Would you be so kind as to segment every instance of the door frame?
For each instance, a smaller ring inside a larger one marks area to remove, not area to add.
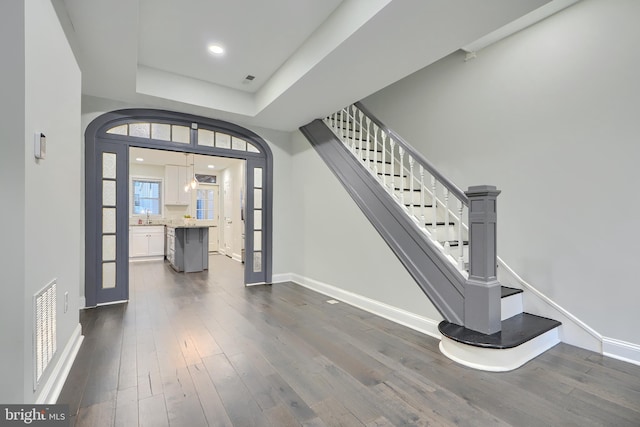
[[[101,238],[99,198],[101,178],[97,164],[100,151],[105,144],[120,144],[126,148],[126,179],[117,181],[117,191],[121,196],[124,191],[124,206],[118,206],[117,218],[120,229],[128,230],[128,148],[133,147],[146,148],[241,159],[245,161],[245,231],[245,245],[246,251],[244,285],[261,284],[270,284],[272,280],[273,155],[266,141],[254,132],[230,122],[182,113],[152,109],[122,109],[103,114],[92,121],[85,131],[85,296],[87,307],[116,301],[100,301],[97,294],[102,284],[98,265],[102,263],[100,256]],[[108,133],[109,129],[126,124],[143,122],[158,123],[190,127],[190,143],[184,143]],[[236,149],[198,145],[198,129],[210,130],[243,140],[254,146],[257,152]],[[254,192],[250,190],[257,167],[262,173],[260,194],[263,199],[260,208],[262,221],[259,225],[261,240],[258,245],[254,245],[254,209],[247,208],[254,205]],[[128,300],[128,233],[118,232],[117,258],[126,277],[121,277],[123,287],[122,300]],[[260,248],[258,257],[252,256],[254,247]],[[254,271],[254,258],[260,271]]]

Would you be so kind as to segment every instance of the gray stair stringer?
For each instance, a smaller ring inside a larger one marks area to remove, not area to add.
[[[349,151],[330,129],[320,120],[316,120],[300,128],[300,130],[341,183],[358,206],[440,313],[449,322],[464,326],[464,285],[466,280],[410,218],[372,175]]]

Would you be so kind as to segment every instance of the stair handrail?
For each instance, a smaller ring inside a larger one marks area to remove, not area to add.
[[[404,150],[407,152],[421,165],[456,197],[468,207],[469,203],[469,200],[464,191],[461,189],[447,177],[437,170],[435,166],[403,138],[392,129],[387,126],[383,123],[368,109],[359,101],[354,103],[355,106],[388,135],[389,135],[398,143],[403,146]]]

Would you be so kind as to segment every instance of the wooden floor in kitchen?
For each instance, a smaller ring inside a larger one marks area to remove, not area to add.
[[[457,365],[440,354],[437,340],[342,303],[329,305],[328,298],[292,283],[244,288],[242,284],[242,265],[221,255],[212,256],[208,273],[176,273],[163,262],[133,263],[130,270],[130,302],[86,310],[80,315],[85,339],[57,403],[68,403],[75,426],[253,426],[424,426],[428,425],[505,426],[640,426],[640,367],[562,344],[513,372],[496,374],[477,371]]]

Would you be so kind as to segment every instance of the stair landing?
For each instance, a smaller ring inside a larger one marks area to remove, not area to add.
[[[489,371],[509,371],[517,368],[560,342],[557,329],[562,323],[551,319],[527,313],[521,313],[502,321],[502,331],[489,335],[485,334],[445,321],[441,322],[438,328],[442,335],[440,349],[446,356],[459,363],[474,368]]]

